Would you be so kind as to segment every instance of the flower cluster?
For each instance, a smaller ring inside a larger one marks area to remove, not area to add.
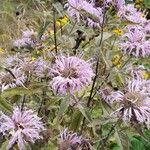
[[[67,128],[65,130],[60,133],[60,137],[58,141],[59,146],[59,150],[63,150],[76,149],[85,149],[85,148],[89,150],[91,150],[91,145],[88,139],[83,138],[83,137],[78,135],[77,133],[69,132]]]
[[[134,6],[135,5],[132,4],[128,5],[124,5],[124,7],[121,7],[121,8],[118,13],[119,16],[125,21],[127,21],[133,23],[141,24],[146,21],[146,20],[142,12],[138,11],[137,10]]]
[[[145,57],[150,55],[150,42],[144,29],[142,26],[134,25],[135,26],[130,25],[126,27],[126,33],[122,35],[119,45],[121,49],[124,53],[129,53],[127,54],[133,55],[137,57]]]
[[[22,34],[22,38],[20,39],[15,40],[13,44],[14,46],[18,48],[27,47],[33,47],[35,45],[36,41],[37,32],[35,32],[32,30],[28,30],[30,29],[23,31]]]
[[[4,134],[2,135],[7,135],[10,139],[9,143],[7,147],[9,149],[13,148],[14,145],[17,144],[19,149],[20,150],[22,150],[26,144],[27,145],[29,143],[34,143],[37,139],[41,139],[42,137],[40,134],[40,132],[44,130],[44,125],[41,121],[41,118],[40,118],[35,114],[33,110],[26,110],[22,111],[17,107],[15,107],[13,111],[13,115],[10,117],[6,115],[1,112],[0,121],[0,132]]]
[[[149,91],[150,85],[150,81],[148,80],[138,79],[134,79],[127,82],[127,85],[124,91],[117,91],[113,93],[112,94],[112,101],[116,100],[116,103],[119,104],[119,108],[114,112],[113,111],[113,115],[115,115],[121,118],[126,124],[133,123],[145,124],[148,127],[146,128],[150,128],[150,105],[149,107],[150,99],[150,89]]]
[[[88,1],[88,2],[85,0],[68,0],[67,4],[64,6],[67,7],[67,12],[70,17],[75,17],[79,23],[81,19],[82,18],[87,26],[97,28],[95,27],[99,27],[103,24],[104,20],[104,12],[108,5],[112,5],[119,10],[125,5],[125,1],[123,0],[118,1],[116,0],[105,0],[102,5],[100,5],[94,0]]]
[[[92,70],[91,65],[87,62],[75,56],[68,56],[70,57],[60,56],[62,57],[57,57],[54,64],[53,63],[51,71],[53,74],[53,78],[51,82],[50,81],[50,85],[55,92],[55,93],[64,94],[68,92],[73,93],[80,90],[84,87],[90,84],[92,78],[94,74]]]
[[[4,72],[0,72],[0,90],[3,91],[9,88],[13,88],[19,86],[24,86],[25,80],[26,82],[26,77],[22,72],[20,69],[21,68],[14,68],[12,69],[5,69],[5,70]]]

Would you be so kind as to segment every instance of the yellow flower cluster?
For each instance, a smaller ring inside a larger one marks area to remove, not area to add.
[[[69,21],[68,17],[66,16],[63,17],[58,19],[57,18],[56,23],[57,25],[62,27],[62,26],[66,25]]]
[[[142,73],[144,79],[149,79],[150,77],[150,72],[144,71]]]
[[[113,32],[114,33],[119,36],[123,35],[123,31],[120,29],[114,29]]]
[[[117,54],[116,56],[115,54],[112,60],[112,64],[118,68],[120,68],[122,65],[122,56],[121,56]]]
[[[4,53],[4,49],[0,48],[0,54],[3,54]]]

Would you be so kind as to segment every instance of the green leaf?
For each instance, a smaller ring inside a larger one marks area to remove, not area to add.
[[[57,120],[56,123],[58,123],[61,118],[64,114],[67,109],[68,109],[70,100],[69,97],[70,96],[66,96],[62,101],[60,105],[60,108],[57,116]]]
[[[6,140],[2,145],[0,148],[0,150],[6,150],[8,145],[8,142],[10,141]]]
[[[39,92],[39,89],[40,91],[43,85],[41,84],[36,84],[38,85],[33,85],[27,88],[23,87],[19,87],[8,89],[2,92],[1,97],[4,98],[13,96],[18,95],[25,95],[23,94],[27,95],[31,95],[36,93]]]
[[[120,132],[119,133],[117,128],[115,128],[115,129],[115,134],[114,134],[117,142],[120,148],[120,150],[130,150],[130,145],[128,137],[125,133]]]
[[[82,104],[78,104],[77,106],[79,110],[86,119],[90,122],[92,122],[92,120],[88,110],[88,108],[85,108],[87,107],[80,105]]]
[[[5,111],[12,112],[12,106],[7,102],[3,99],[2,98],[0,95],[0,108]]]
[[[150,0],[144,0],[144,4],[146,8],[150,8]]]
[[[135,137],[131,137],[130,139],[131,143],[131,148],[129,149],[134,150],[144,150],[145,148],[144,147],[144,143],[142,142],[143,141]]]
[[[71,122],[70,127],[71,130],[76,131],[79,129],[80,125],[81,122],[83,117],[81,112],[77,110],[78,111],[76,111],[73,113]]]

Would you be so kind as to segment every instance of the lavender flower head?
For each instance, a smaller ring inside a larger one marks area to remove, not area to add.
[[[112,114],[121,118],[126,123],[124,124],[135,123],[144,124],[148,127],[146,128],[150,128],[150,91],[149,89],[150,85],[150,81],[146,80],[139,79],[136,79],[128,81],[125,91],[117,91],[112,95],[113,99],[117,100],[117,104],[119,104],[119,108]]]
[[[34,72],[35,72],[35,76],[39,78],[47,78],[49,74],[49,71],[50,65],[47,61],[42,58],[40,58],[35,62],[35,66],[36,68]]]
[[[21,38],[14,41],[13,44],[14,46],[19,48],[26,47],[33,47],[35,45],[36,41],[36,39],[37,33],[32,30],[26,29],[28,30],[23,31],[22,33],[22,37]]]
[[[43,123],[42,123],[40,118],[35,114],[33,110],[26,110],[22,111],[17,107],[15,107],[13,113],[14,114],[10,117],[6,115],[1,112],[0,121],[0,132],[4,133],[2,134],[4,135],[8,135],[6,136],[10,137],[10,140],[7,148],[9,149],[13,147],[16,143],[18,146],[19,150],[22,150],[26,144],[30,143],[34,143],[37,139],[41,139],[40,132],[45,129],[44,128]]]
[[[25,86],[23,85],[26,80],[26,76],[24,75],[20,69],[21,68],[14,68],[10,70],[6,70],[6,72],[1,72],[0,75],[0,87],[1,91],[3,91],[9,88],[13,88],[19,86]]]
[[[75,56],[65,57],[66,56],[61,56],[56,58],[55,62],[52,66],[51,72],[53,73],[53,78],[51,82],[50,81],[50,86],[51,86],[55,93],[61,94],[65,94],[68,92],[73,93],[80,90],[84,87],[90,84],[91,81],[94,74],[92,70],[91,65],[87,62]]]
[[[77,133],[75,133],[69,132],[67,128],[65,130],[60,133],[60,137],[58,141],[59,146],[59,150],[63,150],[76,149],[78,148],[82,141],[82,137],[77,135]]]
[[[103,22],[103,13],[102,8],[98,7],[95,7],[94,2],[95,1],[90,1],[88,2],[84,0],[68,0],[68,3],[64,6],[67,7],[67,12],[70,17],[75,17],[77,20],[77,22],[81,22],[80,21],[82,17],[83,22],[85,22],[87,26],[92,27],[100,27],[100,26]]]
[[[58,140],[59,150],[83,150],[83,149],[92,150],[92,147],[89,140],[90,139],[86,139],[81,136],[80,137],[77,133],[69,132],[67,128],[65,130],[60,133],[60,136]]]
[[[134,7],[135,6],[131,4],[129,5],[124,5],[124,7],[123,7],[119,10],[118,15],[124,20],[132,23],[141,24],[145,22],[146,20],[143,14],[141,13],[143,12],[137,11],[138,10]]]
[[[140,26],[127,26],[127,31],[121,38],[120,43],[120,47],[124,53],[129,53],[127,54],[133,55],[137,57],[145,57],[150,55],[150,41],[146,38],[147,36],[145,32],[144,33],[144,29]]]
[[[82,8],[82,4],[83,0],[68,0],[67,4],[65,6],[67,9],[67,13],[68,13],[70,17],[76,17],[77,21],[80,22],[80,12]]]
[[[107,87],[106,88],[100,89],[98,92],[102,98],[104,100],[108,103],[113,103],[112,96],[112,94],[113,90],[111,88]]]

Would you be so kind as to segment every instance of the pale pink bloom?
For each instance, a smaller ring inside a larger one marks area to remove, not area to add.
[[[53,73],[53,78],[51,82],[50,81],[50,86],[51,86],[55,93],[64,94],[65,94],[68,92],[73,93],[80,90],[84,87],[90,84],[93,76],[94,75],[90,64],[82,59],[75,56],[71,56],[65,57],[66,56],[61,56],[56,58],[55,62],[52,66],[51,73]]]
[[[137,57],[145,57],[150,55],[150,41],[146,39],[146,35],[147,36],[145,32],[144,33],[144,29],[140,26],[127,26],[127,32],[121,37],[120,44],[119,42],[120,47],[124,53],[129,53],[127,54],[133,55]]]
[[[31,47],[35,46],[36,42],[37,42],[36,39],[37,33],[32,30],[26,29],[28,30],[22,31],[22,37],[21,38],[14,41],[13,44],[14,46],[19,48],[26,47]]]
[[[26,29],[28,30],[22,31],[22,37],[25,38],[31,38],[37,36],[37,32],[35,32],[31,29],[32,30]]]
[[[146,128],[150,128],[150,91],[149,89],[150,85],[150,81],[139,79],[135,79],[127,82],[127,85],[124,91],[117,91],[113,97],[113,99],[115,99],[117,100],[117,104],[119,104],[119,108],[112,114],[121,118],[126,124],[133,123],[145,124],[148,127]]]
[[[13,88],[19,86],[24,86],[24,82],[26,81],[26,77],[22,72],[20,69],[21,68],[12,68],[14,69],[9,69],[4,72],[1,72],[0,75],[0,87],[1,91],[3,91],[9,88]]]
[[[133,4],[128,4],[130,5],[124,5],[124,7],[123,7],[119,10],[118,14],[123,20],[128,21],[134,23],[141,24],[145,22],[146,20],[144,17],[142,12],[138,11],[137,10],[134,6]]]
[[[112,97],[114,93],[114,92],[111,88],[107,87],[106,88],[100,89],[98,92],[102,98],[102,99],[108,103],[112,104],[114,101],[115,100],[116,102],[116,100],[112,98],[114,97]]]
[[[89,140],[84,138],[83,137],[78,135],[77,133],[69,132],[67,128],[65,129],[60,134],[60,136],[58,140],[59,150],[72,150],[72,149],[76,150],[80,150],[85,149],[92,150],[92,147]]]
[[[9,149],[13,147],[16,143],[18,146],[19,150],[23,150],[24,146],[29,143],[34,143],[37,139],[41,139],[43,137],[39,135],[42,130],[44,130],[44,126],[42,122],[41,123],[41,118],[39,118],[33,110],[26,110],[22,111],[17,107],[15,107],[12,116],[10,117],[6,115],[1,112],[0,121],[0,132],[1,132],[9,138],[10,138],[9,144],[8,144],[7,148]]]
[[[47,61],[40,57],[35,63],[35,66],[36,68],[34,72],[35,72],[35,76],[37,76],[39,78],[47,78],[49,74],[49,71],[51,66]]]
[[[80,13],[82,6],[82,4],[83,0],[68,0],[67,4],[64,6],[67,7],[67,12],[70,17],[75,17],[79,23],[80,21]]]
[[[59,147],[60,150],[68,150],[72,148],[73,149],[77,149],[81,143],[82,141],[82,136],[78,136],[77,133],[75,133],[69,132],[67,128],[65,130],[60,133],[60,137],[58,141]]]
[[[22,72],[24,72],[26,75],[33,74],[36,68],[35,62],[29,57],[25,56],[27,57],[22,58],[22,59],[21,61],[20,59],[19,66]]]
[[[150,21],[147,21],[142,24],[145,31],[145,33],[150,34]]]
[[[107,6],[111,5],[115,7],[114,8],[118,10],[122,9],[125,5],[125,1],[123,0],[104,0],[104,5]]]
[[[129,64],[131,65],[128,65],[126,66],[127,72],[131,78],[140,79],[138,78],[144,79],[144,75],[143,75],[146,70],[147,72],[147,69],[142,65],[136,66]]]
[[[75,17],[79,23],[82,17],[83,22],[87,23],[85,24],[91,27],[100,27],[100,26],[103,22],[103,13],[102,8],[98,7],[96,7],[94,6],[94,2],[92,1],[88,2],[84,0],[68,0],[68,3],[64,6],[69,8],[67,8],[67,12],[70,17]],[[90,14],[90,18],[89,16]]]
[[[125,5],[125,0],[111,0],[113,1],[112,4],[113,6],[117,8],[117,10],[121,10]]]

